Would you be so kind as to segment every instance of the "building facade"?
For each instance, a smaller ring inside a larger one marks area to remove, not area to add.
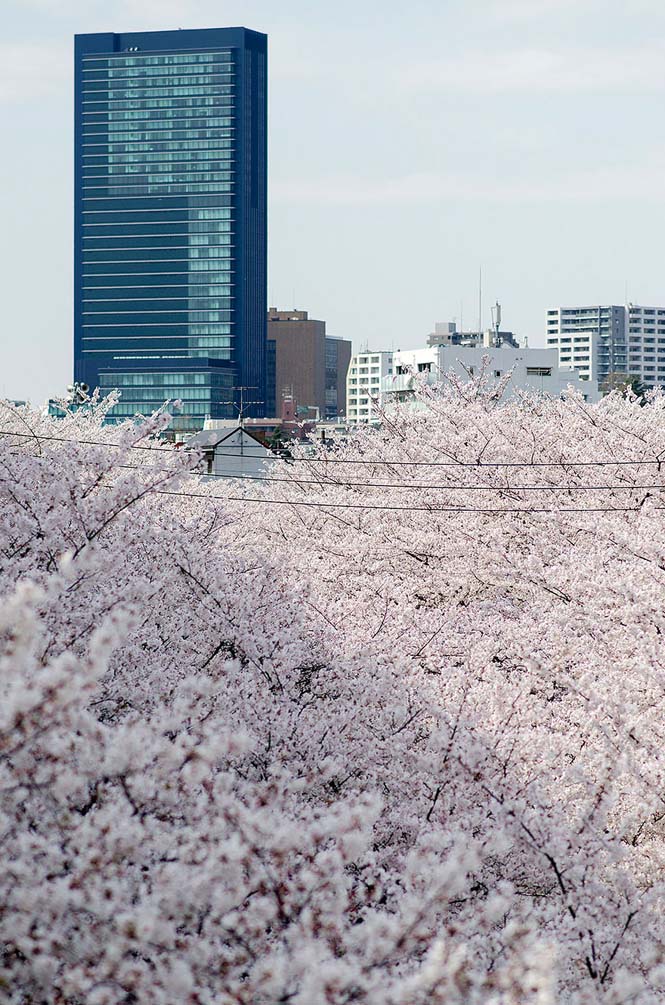
[[[395,354],[391,351],[367,351],[351,356],[347,379],[346,404],[346,420],[352,425],[362,425],[372,422],[376,417],[377,408],[381,407],[382,383],[385,378],[391,378],[393,374],[393,358]]]
[[[501,396],[508,400],[519,390],[559,398],[570,386],[580,392],[588,402],[599,401],[600,395],[595,380],[584,380],[574,368],[559,365],[556,349],[517,347],[505,344],[493,347],[477,346],[442,346],[395,352],[393,356],[393,375],[382,380],[380,406],[384,407],[397,400],[407,400],[412,396],[419,377],[428,384],[440,384],[451,371],[464,381],[484,374],[488,384],[499,385],[509,377]]]
[[[335,336],[326,336],[325,343],[325,409],[323,417],[326,421],[334,423],[337,418],[345,415],[346,401],[346,380],[352,353],[352,345],[350,341]]]
[[[346,376],[351,355],[351,341],[326,335],[326,322],[310,318],[307,311],[282,311],[272,307],[268,310],[267,325],[269,359],[274,356],[275,403],[277,412],[283,397],[294,397],[301,408],[317,412],[320,418],[334,419],[344,411]]]
[[[600,386],[611,372],[626,372],[627,360],[626,325],[626,308],[616,305],[601,305],[573,308],[555,308],[547,311],[547,345],[557,349],[561,366],[573,366],[584,380],[596,380]]]
[[[118,387],[123,397],[110,416],[117,420],[156,409],[167,399],[181,398],[183,408],[175,426],[182,430],[202,428],[205,416],[233,416],[240,385],[252,389],[252,414],[266,414],[266,82],[267,36],[242,28],[78,35],[75,46],[75,284],[74,379],[105,390]]]
[[[455,321],[449,322],[436,322],[434,331],[428,335],[427,346],[436,347],[441,345],[486,346],[494,346],[504,344],[517,348],[519,344],[515,335],[512,331],[489,329],[482,331],[461,331],[457,329],[457,325]]]
[[[643,384],[650,387],[657,386],[665,387],[665,307],[644,307],[630,303],[626,309],[627,343],[627,366],[622,372],[639,377]]]

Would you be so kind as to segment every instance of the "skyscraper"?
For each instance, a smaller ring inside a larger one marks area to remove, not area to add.
[[[200,428],[204,418],[232,416],[242,385],[245,399],[253,401],[246,414],[266,414],[266,92],[267,36],[241,28],[77,35],[75,53],[75,379],[104,390],[119,387],[123,397],[110,415],[119,419],[159,407],[166,398],[182,398],[182,412],[174,425],[181,430]]]

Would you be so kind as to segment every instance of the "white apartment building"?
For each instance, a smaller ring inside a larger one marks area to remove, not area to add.
[[[629,304],[627,308],[627,347],[628,353],[626,373],[638,376],[645,385],[652,386],[658,385],[665,386],[665,308],[653,307],[645,307]]]
[[[385,377],[382,386],[381,405],[387,405],[392,400],[405,400],[411,396],[416,382],[415,375],[421,374],[428,383],[440,383],[451,370],[465,381],[481,373],[488,357],[490,362],[484,374],[491,381],[499,383],[507,374],[511,375],[503,394],[507,401],[518,390],[558,397],[571,386],[581,392],[586,400],[593,402],[601,398],[596,382],[590,379],[583,380],[578,372],[571,366],[563,367],[559,363],[556,349],[516,347],[504,343],[497,347],[444,345],[416,350],[400,351],[393,354],[393,375]]]
[[[380,402],[383,379],[393,375],[393,352],[385,351],[367,351],[352,356],[347,375],[346,404],[346,418],[350,425],[368,424],[374,417],[375,411]]]
[[[611,372],[637,376],[647,385],[665,384],[665,308],[650,307],[628,304],[627,306],[605,305],[570,308],[557,307],[547,311],[547,345],[558,350],[560,365],[573,366],[584,380],[596,380],[600,386]]]

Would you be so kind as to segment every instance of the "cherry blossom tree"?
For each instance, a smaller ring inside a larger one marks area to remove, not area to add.
[[[665,456],[665,401],[653,393],[643,408],[619,392],[590,407],[578,395],[559,401],[521,396],[506,404],[479,378],[420,388],[416,404],[389,410],[379,430],[363,430],[339,449],[306,448],[291,462],[275,462],[265,483],[200,479],[197,458],[158,439],[169,416],[114,427],[102,424],[109,401],[54,420],[7,405],[0,408],[0,560],[2,573],[0,746],[1,986],[7,1002],[69,1005],[208,1003],[544,1005],[662,1001],[665,988],[662,946],[663,766],[663,538],[660,458]]]

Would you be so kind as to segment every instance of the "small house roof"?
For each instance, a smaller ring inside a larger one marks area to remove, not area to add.
[[[191,437],[187,442],[186,447],[189,449],[212,449],[218,446],[238,433],[245,439],[261,447],[263,451],[267,454],[271,453],[270,449],[256,436],[244,427],[238,425],[232,428],[203,430]]]

